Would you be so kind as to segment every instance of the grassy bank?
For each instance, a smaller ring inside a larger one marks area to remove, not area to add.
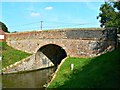
[[[111,88],[118,88],[120,83],[120,53],[120,49],[118,49],[113,51],[102,55],[95,58],[68,58],[62,65],[60,69],[57,74],[56,78],[53,81],[49,86],[48,88],[106,88],[104,87]],[[74,65],[74,69],[72,72],[70,69],[70,64],[73,63]]]
[[[17,50],[16,50],[13,48],[7,45],[5,42],[1,42],[0,47],[2,47],[2,68],[3,68],[16,62],[19,61],[24,58],[28,57],[30,54]]]

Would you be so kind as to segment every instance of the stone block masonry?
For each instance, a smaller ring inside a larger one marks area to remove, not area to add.
[[[38,52],[37,54],[34,54],[22,60],[17,62],[2,69],[2,72],[3,74],[14,73],[26,71],[30,71],[39,69],[46,68],[54,66],[55,65],[51,62],[52,61],[45,56],[47,55],[44,55],[44,54],[40,52],[38,56]]]
[[[2,70],[4,74],[7,73],[13,73],[23,71],[27,71],[45,68],[50,67],[56,65],[54,64],[58,65],[61,60],[62,59],[68,56],[73,57],[94,57],[115,49],[115,37],[116,35],[114,31],[116,30],[112,29],[103,29],[97,28],[99,29],[90,28],[88,29],[65,29],[46,31],[38,31],[26,32],[12,33],[6,34],[6,40],[7,44],[11,46],[16,49],[20,50],[33,54],[33,55],[29,57],[7,67]]]
[[[6,40],[8,44],[9,45],[16,49],[24,51],[30,53],[36,53],[39,49],[45,45],[49,44],[53,44],[57,45],[61,47],[66,51],[67,55],[67,56],[76,57],[93,57],[114,49],[115,47],[115,38],[114,40],[115,34],[114,29],[109,28],[109,29],[94,28],[90,28],[84,29],[78,28],[74,29],[74,28],[72,29],[60,29],[56,30],[42,31],[35,31],[27,32],[11,33],[6,35]]]

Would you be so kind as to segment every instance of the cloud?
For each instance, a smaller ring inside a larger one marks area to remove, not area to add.
[[[49,7],[45,7],[45,10],[52,10],[54,8],[50,6]]]
[[[30,16],[35,17],[41,16],[40,15],[40,13],[36,12],[31,12]]]

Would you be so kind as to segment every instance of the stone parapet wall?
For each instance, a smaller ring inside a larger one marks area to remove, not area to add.
[[[64,35],[64,31],[34,31],[30,32],[25,32],[15,33],[7,34],[6,38],[7,36],[7,40],[16,40],[29,39],[51,39],[49,38],[53,39],[62,38],[66,38],[65,33]]]
[[[113,33],[114,30],[106,29],[107,30],[103,29],[99,29],[93,30],[95,29],[91,29],[85,30],[87,29],[83,30],[85,29],[70,29],[68,30],[64,29],[66,30],[59,29],[61,30],[56,30],[52,31],[54,30],[48,31],[40,31],[24,32],[14,33],[6,34],[7,41],[8,40],[15,40],[30,39],[112,39],[114,36],[113,37],[114,33],[113,35],[114,31]]]

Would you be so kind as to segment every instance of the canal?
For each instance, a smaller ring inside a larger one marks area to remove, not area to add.
[[[47,81],[49,80],[51,75],[55,72],[55,67],[53,68],[49,68],[41,70],[40,70],[29,72],[17,74],[10,74],[2,75],[2,88],[43,88],[43,85],[47,83],[45,82],[49,82]]]

